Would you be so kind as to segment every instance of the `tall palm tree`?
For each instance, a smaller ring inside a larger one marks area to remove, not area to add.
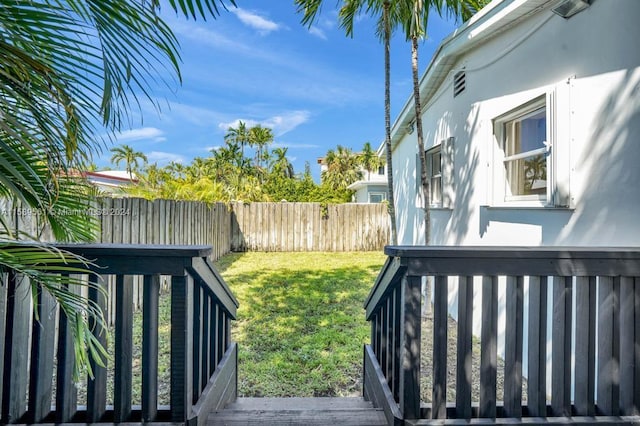
[[[411,59],[415,123],[420,166],[420,178],[423,200],[424,217],[425,245],[429,245],[431,234],[430,205],[430,182],[427,174],[427,170],[422,121],[422,109],[420,93],[418,61],[419,40],[426,36],[430,10],[436,10],[441,16],[443,12],[467,20],[489,0],[401,0],[398,17],[405,32],[406,39],[411,42]]]
[[[353,36],[355,18],[362,8],[366,6],[368,11],[376,16],[379,12],[379,7],[382,3],[381,20],[378,24],[378,35],[382,37],[384,45],[385,81],[384,98],[385,146],[387,170],[388,210],[390,217],[392,234],[391,241],[393,245],[397,244],[397,226],[396,222],[394,188],[392,161],[390,104],[390,42],[392,31],[392,20],[390,16],[391,0],[343,0],[342,6],[339,12],[340,24],[346,31],[347,36]],[[299,12],[303,13],[302,23],[311,25],[320,11],[322,0],[295,0]]]
[[[272,129],[267,127],[264,127],[260,125],[256,125],[249,129],[249,139],[251,146],[256,147],[256,165],[260,168],[262,167],[262,163],[265,159],[267,147],[270,144],[274,142],[274,137]]]
[[[392,244],[397,245],[397,229],[395,207],[394,186],[392,160],[391,125],[390,86],[390,42],[392,31],[390,12],[390,4],[389,0],[385,0],[383,4],[383,21],[384,57],[385,69],[384,73],[385,77],[384,101],[385,139],[385,146],[387,170],[388,200],[388,208],[392,225]]]
[[[239,121],[237,127],[229,127],[227,132],[223,139],[229,143],[233,143],[237,144],[240,148],[241,153],[244,158],[244,149],[245,145],[251,144],[251,141],[249,133],[249,129],[247,129],[246,125],[243,121]]]
[[[112,148],[111,151],[113,154],[110,161],[117,167],[123,162],[125,163],[125,169],[130,178],[133,179],[132,172],[140,168],[139,160],[146,164],[147,158],[145,154],[139,151],[135,151],[131,146],[124,144],[120,146]]]
[[[387,172],[389,188],[390,214],[392,218],[392,237],[394,245],[397,240],[395,224],[395,218],[390,128],[389,71],[389,42],[392,31],[399,25],[404,29],[407,40],[411,42],[412,50],[412,67],[413,93],[416,118],[416,125],[420,163],[420,178],[424,203],[425,244],[430,244],[429,182],[426,173],[426,159],[424,153],[424,138],[422,132],[422,122],[419,89],[418,64],[418,40],[426,34],[429,11],[434,8],[440,15],[444,11],[454,16],[467,20],[478,10],[491,0],[343,0],[339,13],[341,24],[346,30],[348,35],[352,35],[355,18],[365,7],[368,14],[381,17],[378,23],[378,34],[383,36],[385,47],[385,144],[387,155]],[[311,24],[319,12],[322,4],[322,0],[295,0],[299,12],[304,12],[302,23]]]
[[[81,183],[69,177],[71,169],[83,169],[108,138],[101,137],[105,132],[112,136],[132,119],[131,108],[140,105],[140,97],[156,102],[151,92],[159,76],[171,75],[165,83],[180,81],[178,45],[173,33],[159,15],[159,1],[135,1],[44,0],[35,2],[4,1],[0,15],[0,179],[0,197],[12,199],[34,212],[48,224],[55,239],[59,241],[89,241],[97,235],[97,221],[89,214],[91,199]],[[29,247],[18,245],[15,240],[26,236],[13,232],[10,215],[2,211],[0,215],[0,271],[12,270],[29,277],[34,296],[44,289],[57,299],[71,326],[75,345],[76,377],[82,369],[90,370],[89,357],[101,362],[106,355],[95,337],[89,323],[93,318],[99,328],[103,324],[100,309],[81,296],[65,290],[65,286],[80,284],[72,278],[52,274],[42,265],[66,265],[69,273],[86,271],[86,261],[43,244]],[[225,5],[225,0],[169,0],[169,6],[184,16],[217,16],[218,8]]]

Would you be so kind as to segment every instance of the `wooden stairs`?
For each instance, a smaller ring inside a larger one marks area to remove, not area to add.
[[[308,398],[292,397],[290,398],[239,398],[234,402],[221,411],[211,413],[208,418],[207,426],[217,426],[260,425],[264,426],[281,425],[319,426],[324,425],[347,426],[378,426],[387,425],[383,410],[374,408],[372,404],[360,397],[326,397]]]

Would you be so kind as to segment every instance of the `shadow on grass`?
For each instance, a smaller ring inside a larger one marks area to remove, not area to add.
[[[213,263],[217,271],[222,274],[237,261],[243,259],[241,258],[247,254],[246,252],[236,252],[227,254],[215,261]]]

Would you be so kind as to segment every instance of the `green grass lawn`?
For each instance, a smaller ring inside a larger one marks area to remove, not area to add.
[[[230,254],[216,262],[216,266],[230,286],[240,303],[238,318],[232,326],[234,340],[239,343],[239,396],[344,396],[361,394],[362,345],[369,341],[370,328],[364,317],[363,303],[385,259],[382,252],[319,253],[253,253]]]

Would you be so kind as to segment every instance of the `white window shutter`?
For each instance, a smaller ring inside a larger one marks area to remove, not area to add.
[[[454,180],[455,172],[455,137],[450,137],[443,141],[441,147],[442,169],[441,171],[442,175],[442,208],[452,208],[455,200],[455,184]]]
[[[570,188],[571,166],[570,156],[571,144],[571,90],[573,83],[573,77],[555,85],[555,90],[548,94],[548,102],[552,109],[553,113],[550,130],[553,132],[554,141],[552,157],[553,161],[552,167],[553,175],[553,181],[552,185],[553,191],[551,200],[554,206],[559,207],[572,207],[573,203],[571,197]]]

